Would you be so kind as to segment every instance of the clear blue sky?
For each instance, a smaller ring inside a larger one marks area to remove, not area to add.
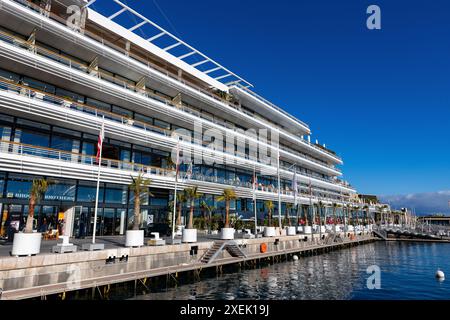
[[[313,139],[318,139],[343,157],[345,177],[362,193],[397,194],[450,190],[450,2],[443,0],[423,1],[401,0],[391,1],[280,0],[276,1],[244,0],[213,1],[209,0],[150,0],[146,1],[128,0],[128,4],[203,52],[253,83],[256,91],[309,124],[313,132]],[[380,5],[382,12],[382,30],[369,31],[366,27],[366,8],[371,4]]]

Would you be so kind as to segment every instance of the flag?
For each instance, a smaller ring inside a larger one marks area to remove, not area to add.
[[[101,130],[98,137],[97,149],[96,162],[98,163],[100,160],[101,155],[102,151],[102,147],[104,139],[104,122],[102,122],[102,125]]]

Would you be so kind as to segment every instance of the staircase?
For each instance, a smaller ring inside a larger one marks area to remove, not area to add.
[[[325,239],[325,244],[328,245],[332,244],[334,243],[336,238],[336,234],[334,233],[329,233]]]
[[[247,256],[243,251],[237,244],[237,243],[233,241],[229,241],[225,247],[227,251],[232,257],[241,258],[246,258]]]
[[[373,229],[373,231],[374,235],[375,235],[380,238],[384,240],[388,239],[387,238],[387,234],[386,230],[378,229]]]
[[[200,260],[203,263],[208,264],[213,262],[219,255],[225,249],[232,257],[241,258],[245,258],[246,254],[242,250],[235,241],[219,240],[215,240],[211,248],[207,250]]]

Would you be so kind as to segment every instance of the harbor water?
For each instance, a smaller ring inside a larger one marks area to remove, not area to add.
[[[171,300],[175,299],[202,300],[233,300],[237,299],[250,300],[276,299],[281,300],[323,300],[371,300],[450,299],[450,244],[442,243],[378,242],[315,256],[302,257],[297,261],[291,261],[263,266],[256,269],[249,269],[202,280],[194,283],[166,289],[146,295],[137,296],[133,299],[146,300]],[[379,289],[368,289],[368,282],[374,284],[372,280],[375,275],[367,271],[370,266],[379,266]],[[448,280],[440,281],[435,278],[435,273],[439,268],[447,274]]]

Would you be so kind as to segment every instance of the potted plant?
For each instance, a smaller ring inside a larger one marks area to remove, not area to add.
[[[208,230],[208,234],[211,234],[212,214],[212,213],[214,210],[214,206],[211,206],[207,204],[203,199],[200,204],[201,210],[202,208],[203,215],[205,219]],[[205,212],[208,212],[208,216],[206,216]]]
[[[293,236],[297,234],[296,227],[292,226],[291,225],[290,213],[293,207],[293,204],[291,203],[287,203],[286,205],[286,209],[285,224],[287,225],[286,228],[286,234],[289,236]]]
[[[134,216],[132,229],[126,231],[126,236],[125,247],[139,247],[144,245],[144,230],[140,230],[140,226],[141,210],[140,211],[141,202],[146,195],[152,196],[148,188],[151,184],[151,179],[144,178],[143,174],[139,174],[136,178],[132,177],[132,182],[129,186],[130,190],[134,192]]]
[[[176,234],[181,236],[183,228],[181,220],[182,215],[182,211],[183,203],[187,202],[186,201],[185,194],[180,192],[181,193],[177,193],[177,205],[178,209],[177,210],[176,229]]]
[[[190,203],[190,211],[188,224],[187,228],[183,229],[182,238],[182,242],[185,243],[193,243],[197,242],[197,229],[194,228],[193,223],[193,219],[195,203],[195,200],[201,197],[203,195],[202,194],[198,192],[198,188],[199,187],[195,186],[194,187],[185,189],[184,192],[184,196],[186,201]]]
[[[273,201],[269,200],[267,201],[265,201],[265,206],[268,212],[268,218],[267,223],[268,221],[268,226],[265,227],[264,232],[264,236],[267,237],[275,237],[276,235],[276,230],[274,226],[272,226],[272,212],[274,208],[274,206]]]
[[[225,221],[225,225],[223,229],[222,227],[221,238],[223,240],[233,240],[234,238],[235,229],[230,227],[230,218],[229,214],[230,208],[230,201],[237,199],[237,197],[234,190],[232,189],[225,189],[222,194],[217,200],[220,201],[225,201],[226,206],[225,208],[226,212]]]
[[[14,235],[13,246],[11,253],[11,255],[16,256],[27,256],[39,254],[40,252],[41,237],[42,237],[41,233],[34,232],[33,229],[34,215],[35,207],[39,202],[47,190],[50,184],[48,180],[44,179],[32,180],[29,198],[29,210],[25,228],[23,233],[17,233]]]

